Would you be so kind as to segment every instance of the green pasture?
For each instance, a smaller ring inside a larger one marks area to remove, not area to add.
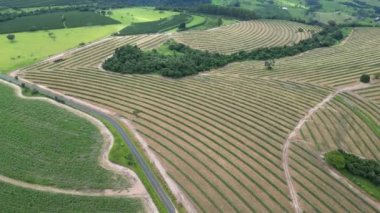
[[[14,33],[16,37],[14,42],[11,42],[6,38],[7,34],[0,34],[0,44],[1,48],[0,55],[0,73],[4,73],[35,63],[44,59],[51,55],[54,55],[69,49],[77,47],[81,42],[88,43],[100,39],[117,32],[133,22],[138,22],[153,21],[172,16],[178,13],[165,11],[166,12],[161,12],[148,7],[136,7],[136,8],[114,9],[109,17],[122,23],[111,25],[74,28],[32,32]],[[55,36],[49,36],[49,33],[51,33]]]
[[[97,128],[87,120],[79,117],[66,110],[42,101],[22,99],[16,96],[12,88],[0,83],[0,112],[1,116],[0,129],[0,153],[0,174],[15,179],[31,183],[61,188],[87,190],[88,189],[125,189],[129,184],[126,179],[102,168],[99,164],[99,158],[104,141]]]

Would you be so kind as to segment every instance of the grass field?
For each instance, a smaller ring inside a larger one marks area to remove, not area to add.
[[[178,80],[167,79],[154,75],[122,75],[98,70],[98,65],[118,47],[127,44],[135,44],[146,49],[156,48],[167,39],[168,35],[146,35],[114,38],[77,52],[61,63],[42,63],[23,70],[22,77],[73,96],[114,110],[119,114],[131,120],[141,134],[160,158],[170,175],[187,194],[199,211],[225,211],[230,212],[293,211],[282,166],[282,149],[287,137],[307,111],[323,100],[335,88],[356,83],[363,72],[374,73],[377,69],[379,36],[378,29],[363,28],[357,30],[342,44],[329,48],[316,49],[300,55],[277,60],[274,69],[269,71],[264,68],[264,62],[252,61],[231,64],[223,68],[199,75]],[[302,130],[302,141],[291,146],[290,168],[303,210],[325,212],[348,211],[377,212],[376,208],[364,200],[348,187],[338,181],[327,171],[318,156],[325,146],[334,147],[332,140],[322,140],[331,134],[323,132],[320,138],[308,133],[318,131],[308,123]],[[359,127],[364,140],[355,141],[355,146],[363,150],[362,154],[370,154],[377,158],[380,148],[377,137],[370,126],[351,110],[341,106],[345,117]],[[379,107],[365,100],[359,101],[350,94],[341,94],[355,103],[376,122],[379,117]],[[326,119],[324,123],[317,117],[312,120],[318,128],[324,125],[328,125],[326,129],[332,132],[339,128],[332,115],[322,117],[323,110],[314,115]],[[246,45],[252,44],[243,37],[236,37],[234,43]],[[278,25],[277,33],[287,28],[283,25]],[[334,99],[329,105],[341,104]],[[268,38],[268,44],[278,42]],[[290,35],[296,31],[288,30]],[[254,40],[260,36],[251,36]],[[348,133],[355,139],[355,134]]]
[[[121,212],[141,212],[142,208],[143,208],[141,202],[137,199],[115,198],[95,197],[72,196],[68,195],[62,195],[29,190],[10,185],[0,182],[0,207],[8,212]]]
[[[47,30],[67,28],[71,28],[89,26],[119,24],[119,22],[108,17],[103,16],[97,13],[91,12],[86,12],[72,11],[70,12],[60,12],[28,16],[20,17],[10,21],[0,22],[0,34],[12,33],[33,31],[42,30]],[[62,20],[64,16],[64,21]]]
[[[131,23],[135,23],[148,22],[157,20],[170,17],[171,16],[179,14],[177,12],[165,11],[154,10],[154,8],[150,7],[131,7],[133,8],[114,9],[109,17],[118,21],[126,25],[130,25]]]
[[[42,185],[55,186],[60,188],[81,189],[116,189],[125,188],[128,184],[127,180],[110,172],[105,170],[98,165],[98,158],[103,142],[102,138],[96,127],[87,121],[74,115],[67,111],[47,103],[39,101],[33,101],[21,99],[15,96],[13,89],[0,83],[1,102],[0,107],[2,118],[0,131],[2,136],[0,140],[2,153],[1,157],[0,174],[15,179]]]
[[[190,15],[184,14],[179,14],[168,18],[162,19],[156,21],[139,23],[134,23],[120,31],[120,35],[128,35],[145,34],[158,33],[167,31],[178,28],[178,26],[182,23],[187,23],[192,21],[192,17]]]
[[[76,28],[33,32],[15,33],[15,42],[11,42],[6,38],[6,34],[0,34],[0,44],[2,51],[0,51],[0,73],[6,73],[24,66],[35,63],[51,55],[57,54],[71,48],[77,47],[81,42],[88,43],[100,39],[120,30],[133,22],[141,22],[159,20],[157,19],[168,17],[175,14],[174,12],[162,12],[156,11],[151,8],[129,8],[125,9],[119,9],[113,10],[112,18],[121,22],[122,24],[102,26]],[[54,37],[49,36],[49,33],[53,33]]]

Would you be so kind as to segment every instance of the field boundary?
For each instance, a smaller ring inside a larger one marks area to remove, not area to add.
[[[112,163],[109,159],[109,154],[114,142],[114,137],[104,124],[97,119],[83,112],[45,97],[27,97],[22,94],[22,89],[15,85],[4,80],[0,79],[0,82],[13,88],[15,91],[16,96],[23,99],[44,101],[66,110],[76,115],[89,121],[94,125],[95,125],[102,136],[104,141],[99,159],[99,164],[105,169],[121,175],[125,178],[127,178],[131,185],[131,187],[125,190],[114,190],[110,189],[98,190],[85,190],[87,191],[61,189],[49,186],[38,185],[25,182],[7,177],[0,174],[0,181],[23,188],[46,192],[79,196],[116,197],[120,197],[141,198],[144,208],[149,212],[158,212],[158,211],[145,187],[135,173],[135,172],[125,167]]]

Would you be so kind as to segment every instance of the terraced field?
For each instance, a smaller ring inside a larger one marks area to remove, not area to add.
[[[250,50],[263,47],[271,47],[295,44],[304,39],[311,37],[313,31],[319,31],[318,27],[310,26],[292,22],[275,20],[267,20],[263,21],[259,20],[260,21],[252,21],[242,22],[235,24],[205,31],[195,31],[184,33],[174,35],[174,39],[178,42],[183,43],[197,49],[219,52],[228,54],[242,50]],[[299,32],[299,29],[303,29],[303,32]]]
[[[373,87],[359,90],[356,91],[359,95],[366,98],[370,100],[375,104],[379,105],[380,103],[380,82],[377,82]],[[379,71],[380,73],[380,70]]]
[[[357,83],[361,75],[365,73],[370,74],[374,74],[379,72],[379,64],[380,52],[376,50],[380,47],[379,28],[362,28],[355,29],[353,34],[345,41],[340,45],[329,48],[322,48],[313,50],[294,57],[290,57],[276,60],[276,65],[272,71],[267,71],[264,66],[264,62],[254,61],[250,61],[232,64],[214,73],[222,75],[239,75],[240,77],[265,78],[287,80],[310,83],[323,86],[336,87]]]
[[[380,131],[380,129],[376,130],[370,126],[380,124],[380,110],[379,106],[367,101],[361,97],[345,94],[344,95],[338,96],[322,110],[318,111],[312,120],[306,124],[302,130],[302,140],[310,142],[315,149],[324,152],[336,149],[341,149],[346,150],[351,153],[371,159],[380,159],[380,147],[378,143],[380,136],[375,133]]]
[[[333,88],[319,85],[336,85],[329,83],[334,72],[341,72],[338,65],[334,70],[324,71],[325,63],[339,63],[339,60],[327,60],[319,65],[321,84],[314,83],[319,79],[311,77],[310,83],[300,80],[291,81],[282,70],[267,71],[262,69],[262,62],[252,62],[236,63],[210,73],[178,80],[172,80],[153,75],[122,75],[98,70],[99,64],[112,53],[114,48],[129,43],[136,44],[145,48],[154,48],[167,39],[166,35],[136,36],[110,38],[84,49],[61,56],[65,61],[55,63],[51,61],[37,64],[22,71],[21,76],[31,81],[113,110],[132,121],[138,131],[148,142],[150,147],[159,157],[170,175],[180,186],[199,211],[226,211],[230,212],[273,211],[291,211],[292,207],[287,185],[282,166],[282,149],[288,135],[307,111],[332,92]],[[357,206],[364,206],[368,212],[375,212],[376,208],[369,204],[346,185],[341,184],[327,172],[317,154],[321,151],[338,147],[329,140],[321,137],[313,140],[314,127],[321,124],[306,123],[310,130],[302,129],[302,136],[310,145],[305,147],[298,143],[291,148],[290,167],[302,206],[304,210],[332,211],[359,210]],[[350,48],[358,48],[358,54],[362,53],[359,41],[362,36],[367,39],[362,45],[376,49],[376,29],[355,30],[354,34],[344,45],[326,49],[313,50],[300,56],[280,60],[280,68],[301,58],[310,58],[314,55],[324,56],[324,51],[333,51],[336,55],[339,49],[348,63],[359,57]],[[359,125],[371,140],[352,146],[352,150],[359,150],[361,154],[372,154],[373,159],[378,157],[376,136],[364,122],[358,119],[352,108],[339,108],[353,125]],[[345,93],[342,97],[353,99],[363,111],[378,118],[379,108]],[[341,75],[348,75],[338,85],[355,82],[357,78],[353,73],[359,72],[353,69]],[[314,121],[319,123],[319,119],[336,119],[323,110],[315,115]],[[309,72],[317,64],[312,64],[296,71],[313,76],[316,72]],[[363,65],[374,66],[375,60],[364,60]],[[326,129],[332,125],[339,129],[338,124],[325,121]],[[344,105],[335,99],[328,106]],[[355,133],[348,129],[349,136],[355,138]],[[349,138],[344,143],[348,144],[352,143]]]

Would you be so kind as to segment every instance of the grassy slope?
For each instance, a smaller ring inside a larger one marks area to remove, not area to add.
[[[51,55],[57,54],[71,48],[77,47],[79,43],[83,42],[87,43],[96,40],[100,39],[120,30],[133,22],[155,21],[161,18],[168,17],[177,13],[169,12],[162,12],[156,11],[149,8],[129,8],[127,9],[119,9],[113,10],[113,14],[111,17],[121,22],[122,24],[102,26],[54,30],[48,31],[55,34],[56,38],[55,41],[49,37],[47,31],[16,33],[16,38],[14,44],[8,41],[5,34],[0,34],[0,45],[1,49],[0,54],[0,73],[6,73],[15,69],[35,63]]]
[[[93,197],[62,195],[29,190],[10,185],[0,182],[0,205],[3,211],[12,212],[141,212],[142,206],[141,202],[137,199],[121,198]]]
[[[0,111],[1,115],[0,132],[0,153],[0,174],[12,178],[32,183],[55,186],[60,188],[85,189],[125,188],[129,185],[125,179],[102,168],[98,165],[98,159],[103,141],[101,136],[96,127],[86,120],[78,117],[71,113],[65,110],[42,101],[35,101],[22,99],[15,96],[13,89],[0,83]]]
[[[346,177],[361,188],[362,189],[369,194],[379,201],[380,201],[380,186],[377,186],[369,181],[361,177],[360,177],[350,174],[348,171],[344,170],[339,171]]]

